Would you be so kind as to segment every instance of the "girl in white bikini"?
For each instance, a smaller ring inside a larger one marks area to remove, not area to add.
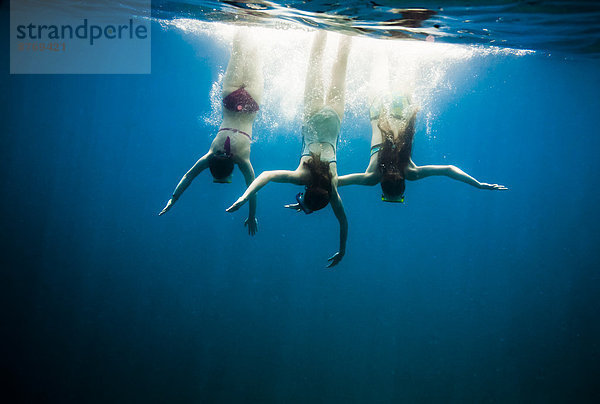
[[[337,145],[345,103],[345,81],[348,56],[350,49],[350,37],[344,36],[340,39],[336,61],[333,65],[331,87],[325,97],[322,73],[323,54],[327,37],[326,31],[318,31],[314,40],[310,56],[304,96],[304,109],[302,133],[303,143],[299,165],[295,171],[279,170],[262,172],[245,192],[227,211],[232,212],[237,210],[245,203],[255,197],[256,193],[269,182],[291,183],[305,186],[304,192],[298,193],[294,204],[286,205],[286,207],[309,214],[330,204],[340,225],[339,251],[329,259],[328,268],[340,263],[345,253],[348,225],[343,205],[337,190],[337,170],[336,157]]]

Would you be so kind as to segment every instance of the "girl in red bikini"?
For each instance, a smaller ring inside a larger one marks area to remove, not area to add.
[[[264,78],[262,72],[262,65],[257,44],[249,39],[249,32],[238,30],[234,36],[231,57],[223,81],[223,119],[220,128],[207,153],[199,159],[189,171],[183,176],[165,207],[158,215],[162,215],[169,210],[198,174],[208,167],[213,177],[213,181],[219,183],[230,183],[234,167],[236,163],[244,176],[247,187],[251,184],[255,177],[254,171],[250,161],[250,152],[252,136],[252,126],[259,110],[259,104],[262,98]],[[256,208],[256,196],[249,199],[249,215],[245,222],[250,235],[254,235],[257,231]]]

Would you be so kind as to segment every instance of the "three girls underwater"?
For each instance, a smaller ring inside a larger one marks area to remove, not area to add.
[[[304,186],[304,191],[296,194],[296,202],[284,207],[309,214],[330,205],[339,223],[339,249],[329,260],[328,268],[337,265],[345,255],[348,224],[338,187],[349,185],[381,185],[383,202],[402,202],[404,198],[405,180],[413,181],[430,176],[446,176],[481,189],[507,190],[503,185],[482,183],[454,166],[416,165],[411,158],[412,145],[418,109],[406,94],[373,94],[370,101],[370,114],[372,133],[370,160],[365,172],[338,176],[336,156],[345,103],[345,86],[348,58],[351,48],[351,37],[340,36],[336,57],[332,69],[329,89],[324,87],[323,58],[327,37],[326,31],[318,31],[313,40],[305,84],[302,123],[302,148],[298,167],[294,171],[284,170],[265,171],[255,178],[250,159],[250,149],[252,137],[252,126],[258,112],[263,90],[262,63],[257,43],[246,30],[239,29],[235,34],[230,60],[223,80],[223,121],[209,150],[181,179],[168,203],[159,215],[167,212],[199,173],[209,167],[215,182],[230,183],[234,165],[238,165],[244,176],[247,188],[243,194],[226,212],[235,212],[248,201],[249,213],[245,223],[251,236],[257,232],[256,207],[256,193],[269,182],[288,183]]]

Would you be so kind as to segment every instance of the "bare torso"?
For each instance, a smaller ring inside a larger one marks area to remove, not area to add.
[[[210,147],[210,151],[214,153],[219,151],[223,151],[226,139],[229,137],[230,141],[230,149],[235,163],[249,159],[253,133],[252,126],[258,112],[248,113],[235,111],[231,111],[223,106],[223,119],[218,132]],[[252,97],[259,104],[262,98],[262,92],[255,89],[251,86],[244,88]],[[223,93],[223,98],[239,88],[235,86],[224,86]]]

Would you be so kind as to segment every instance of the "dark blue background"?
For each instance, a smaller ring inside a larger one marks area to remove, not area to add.
[[[322,269],[337,247],[337,222],[329,210],[305,217],[282,208],[300,189],[291,185],[272,184],[259,193],[259,235],[250,239],[242,226],[245,210],[230,215],[224,211],[244,189],[238,173],[232,185],[213,184],[206,174],[198,178],[168,215],[157,217],[179,178],[209,146],[214,129],[196,118],[210,109],[208,93],[229,54],[206,39],[200,48],[183,41],[178,31],[153,28],[152,76],[9,76],[6,41],[1,86],[0,199],[4,325],[2,349],[12,391],[24,401],[105,402],[591,402],[599,400],[600,310],[598,179],[600,62],[596,59],[534,56],[490,56],[473,59],[466,70],[450,72],[453,89],[440,90],[434,108],[436,141],[428,140],[421,118],[412,156],[417,163],[456,164],[481,180],[508,184],[510,192],[486,192],[440,177],[407,184],[406,204],[381,204],[379,188],[350,187],[341,190],[350,225],[347,256],[333,272]],[[258,140],[252,151],[256,171],[297,166],[299,134],[280,141]],[[364,170],[367,163],[370,131],[365,118],[363,136],[342,146],[338,158],[340,174]]]

